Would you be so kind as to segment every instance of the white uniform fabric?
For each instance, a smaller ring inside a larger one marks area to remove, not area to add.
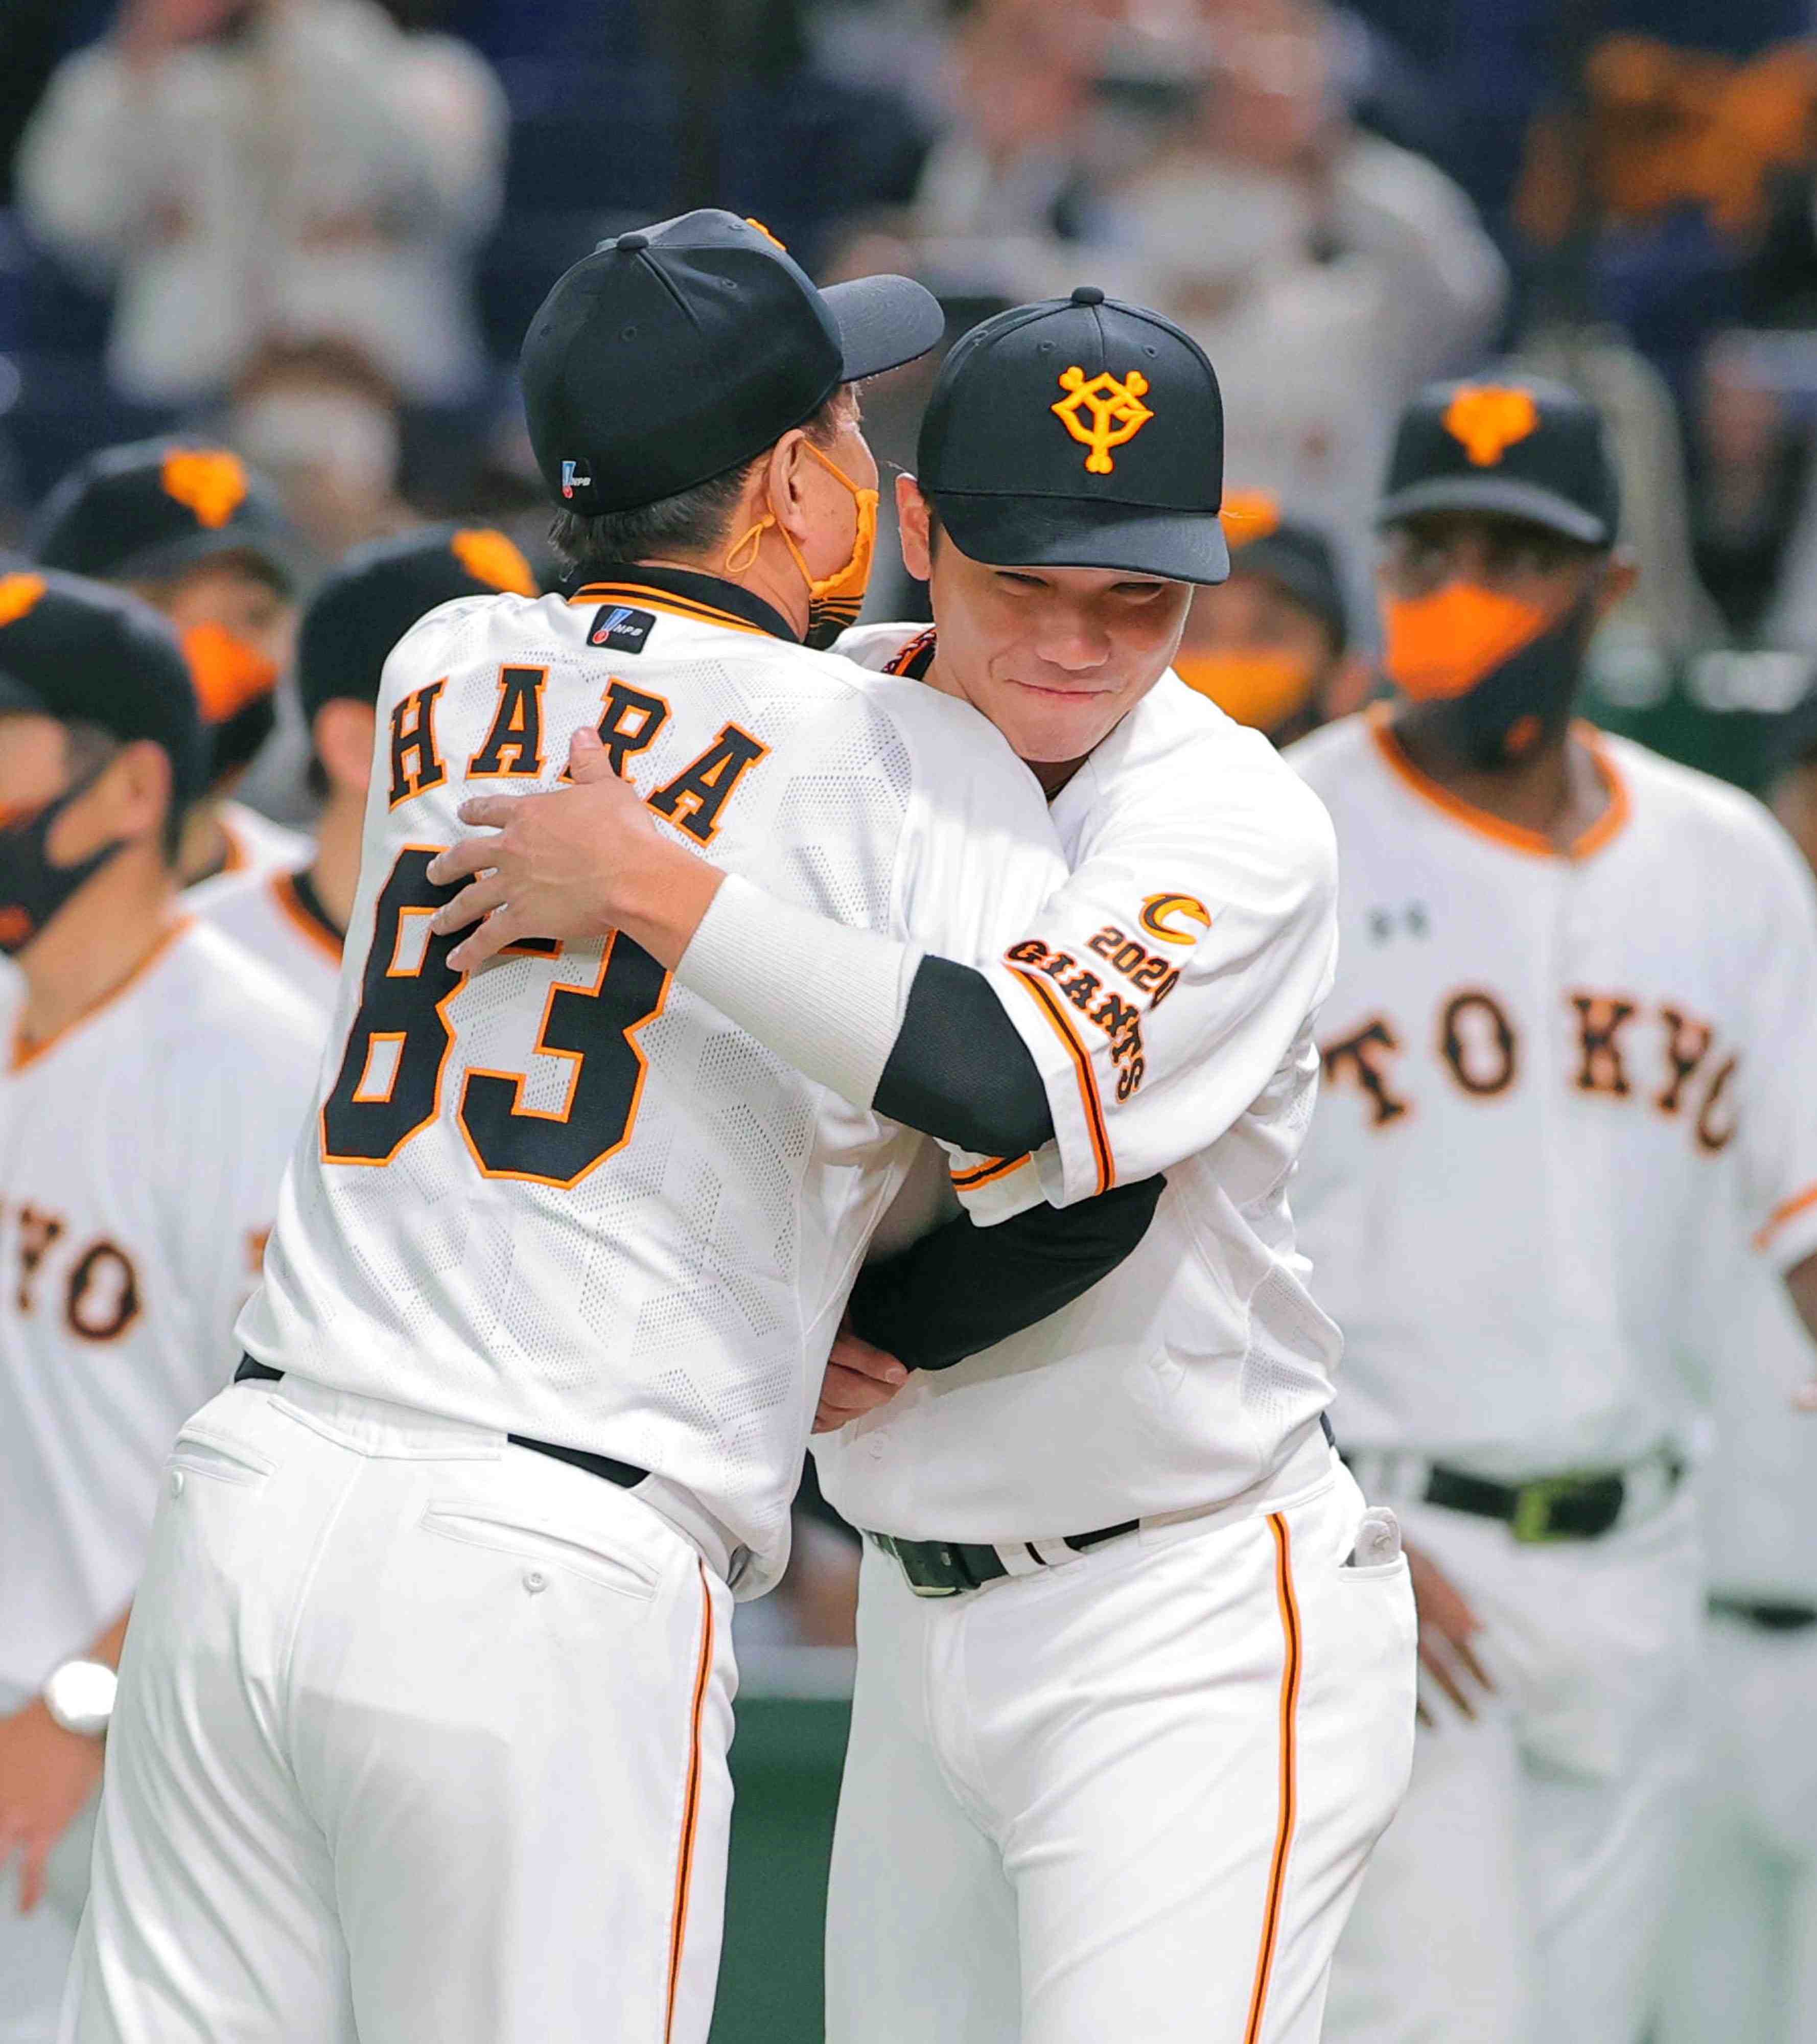
[[[1072,873],[989,967],[1047,1078],[1058,1137],[1025,1175],[1063,1202],[1164,1169],[1169,1181],[1144,1243],[1079,1301],[1021,1335],[945,1372],[915,1377],[881,1412],[815,1443],[824,1490],[859,1525],[914,1539],[1015,1543],[1010,1578],[945,1602],[916,1598],[895,1564],[868,1551],[861,1581],[858,1681],[836,1842],[827,1952],[829,2044],[1094,2044],[1108,2036],[1312,2044],[1331,1955],[1367,1855],[1404,1788],[1412,1742],[1414,1618],[1404,1562],[1346,1570],[1362,1502],[1319,1431],[1338,1336],[1308,1297],[1285,1193],[1317,1077],[1310,1017],[1331,974],[1334,882],[1329,824],[1270,749],[1170,676],[1130,713],[1051,805]],[[1077,1558],[1063,1539],[1139,1518],[1143,1527]],[[881,663],[903,649],[900,626],[843,642]]]
[[[56,1037],[21,1053],[9,1025],[0,1086],[0,1716],[22,1707],[59,1663],[83,1651],[132,1600],[144,1558],[163,1458],[184,1418],[232,1376],[233,1320],[254,1280],[294,1129],[306,1108],[321,1047],[321,1024],[298,998],[217,934],[182,920],[126,985]],[[86,1879],[86,1823],[55,1856],[51,1897],[31,1919],[17,1916],[11,1871],[0,1886],[0,2038],[36,2044],[49,2036]]]
[[[1701,1674],[1700,1777],[1671,1927],[1660,2015],[1661,2044],[1722,2044],[1742,2037],[1765,2044],[1817,2044],[1817,1624],[1775,1631],[1742,1616],[1716,1612],[1707,1626]],[[1711,1587],[1719,1596],[1817,1612],[1817,1420],[1792,1410],[1795,1394],[1817,1374],[1817,1353],[1776,1274],[1757,1258],[1743,1254],[1733,1285],[1711,1289],[1709,1362],[1715,1450],[1699,1485]]]
[[[1311,1019],[1334,966],[1335,868],[1328,820],[1270,747],[1169,675],[1124,719],[1051,805],[1071,873],[1006,949],[946,955],[983,962],[1045,1078],[1057,1136],[1024,1174],[1060,1204],[1164,1170],[1169,1181],[1145,1240],[1120,1268],[1059,1315],[948,1370],[917,1376],[879,1413],[814,1443],[823,1490],[854,1524],[904,1537],[1014,1541],[1060,1537],[1135,1517],[1202,1508],[1250,1490],[1316,1431],[1341,1346],[1336,1328],[1311,1298],[1286,1193],[1318,1082]],[[860,628],[841,644],[878,666],[899,653],[912,627]]]
[[[1033,910],[1063,870],[1036,783],[976,714],[686,599],[620,585],[574,597],[470,598],[431,613],[395,649],[383,677],[363,869],[320,1101],[294,1154],[260,1292],[240,1323],[247,1349],[286,1377],[275,1394],[240,1387],[192,1427],[205,1462],[168,1500],[125,1670],[96,1850],[97,1890],[66,2008],[64,2037],[79,2044],[213,2044],[224,2030],[295,2044],[417,2038],[491,2044],[703,2044],[711,2015],[728,1828],[731,1594],[766,1588],[786,1560],[788,1512],[830,1343],[868,1231],[907,1169],[916,1140],[793,1074],[627,945],[511,955],[472,982],[448,973],[422,865],[455,836],[468,783],[549,786],[582,721],[615,732],[628,776],[691,843],[788,898],[922,945],[989,947]],[[633,1492],[504,1442],[509,1433],[652,1470]]]
[[[1316,2044],[1331,1953],[1368,1854],[1404,1789],[1413,1742],[1414,1621],[1404,1558],[1375,1567],[1346,1567],[1362,1501],[1321,1439],[1302,1453],[1313,1479],[1271,1504],[1238,1504],[1216,1519],[1145,1532],[1035,1577],[1012,1578],[951,1600],[916,1598],[893,1562],[867,1547],[861,1585],[858,1685],[832,1867],[828,1942],[828,2044],[1100,2044],[1113,2037],[1153,2044]]]
[[[307,836],[275,823],[246,804],[230,799],[221,802],[215,813],[227,837],[227,860],[220,874],[198,882],[189,892],[191,896],[227,878],[252,879],[267,874],[294,872],[308,865],[313,852],[312,841]]]
[[[911,1139],[799,1078],[626,946],[649,969],[629,996],[588,1004],[604,970],[597,943],[556,959],[511,957],[446,995],[450,1048],[424,1092],[424,1120],[380,1124],[390,1163],[329,1160],[331,1107],[299,1143],[267,1272],[240,1331],[255,1358],[322,1383],[616,1458],[655,1472],[669,1501],[751,1557],[734,1587],[756,1595],[786,1562],[789,1512],[824,1360],[865,1240],[906,1168]],[[666,709],[659,724],[622,713],[648,743],[627,755],[627,771],[649,793],[674,786],[734,731],[761,753],[710,814],[711,843],[680,839],[788,901],[928,948],[970,955],[1021,927],[1062,870],[1038,784],[970,708],[740,624],[701,620],[648,601],[654,619],[643,651],[601,660],[586,643],[601,599],[497,597],[448,605],[409,634],[388,663],[378,704],[379,756],[332,1039],[348,1047],[323,1097],[405,1086],[381,1055],[389,1029],[354,1031],[364,982],[436,974],[447,942],[424,946],[424,905],[386,921],[387,956],[371,954],[380,901],[405,861],[462,834],[455,812],[501,707],[501,668],[542,670],[542,759],[563,762],[573,728],[597,720],[616,676]],[[392,807],[390,729],[420,690],[441,683],[430,713],[446,777]],[[470,1074],[522,1079],[488,1141]],[[595,1093],[574,1052],[590,1042],[605,1075]],[[613,1118],[597,1155],[576,1140]],[[544,1156],[533,1116],[560,1145]],[[557,766],[519,786],[554,786]]]
[[[620,1489],[477,1427],[294,1380],[232,1387],[190,1420],[171,1455],[148,1568],[123,1662],[124,1708],[110,1733],[102,1838],[60,2034],[133,2044],[214,2044],[228,2037],[386,2044],[527,2044],[585,2037],[701,2044],[710,2018],[732,1796],[726,1762],[734,1687],[728,1592],[679,1533]]]
[[[190,912],[259,959],[322,1012],[325,1029],[338,991],[342,948],[340,942],[313,913],[297,891],[294,869],[261,874],[254,877],[225,874],[190,890],[186,903]]]
[[[1341,966],[1319,1026],[1326,1077],[1293,1201],[1320,1299],[1346,1331],[1337,1437],[1474,1610],[1498,1695],[1471,1724],[1431,1699],[1439,1727],[1420,1742],[1409,1797],[1371,1869],[1335,1967],[1327,2034],[1335,2044],[1601,2044],[1642,2033],[1690,1766],[1690,1690],[1701,1582],[1689,1498],[1595,1540],[1524,1546],[1501,1524],[1416,1505],[1383,1470],[1442,1463],[1502,1481],[1633,1463],[1691,1435],[1684,1365],[1697,1335],[1699,1285],[1720,1283],[1750,1231],[1785,1266],[1817,1245],[1817,1103],[1800,1076],[1817,1068],[1817,969],[1809,875],[1762,809],[1733,790],[1616,740],[1592,740],[1610,800],[1603,817],[1569,857],[1469,809],[1417,774],[1378,714],[1330,726],[1291,755],[1331,810],[1339,843]]]

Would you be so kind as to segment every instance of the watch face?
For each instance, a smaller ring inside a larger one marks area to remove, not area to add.
[[[109,1719],[117,1687],[116,1671],[98,1662],[76,1661],[64,1663],[53,1672],[44,1690],[44,1702],[53,1719],[67,1731],[88,1736],[97,1736],[105,1731]]]

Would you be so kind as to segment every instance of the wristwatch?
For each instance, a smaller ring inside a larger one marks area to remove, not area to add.
[[[117,1689],[117,1674],[113,1669],[99,1662],[75,1658],[55,1668],[40,1692],[51,1719],[65,1731],[96,1739],[106,1734]]]

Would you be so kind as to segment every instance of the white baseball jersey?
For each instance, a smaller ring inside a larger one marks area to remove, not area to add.
[[[1168,1184],[1146,1239],[1122,1266],[1062,1312],[950,1370],[915,1376],[885,1409],[816,1443],[823,1488],[854,1523],[897,1535],[973,1541],[1040,1539],[1221,1501],[1268,1477],[1307,1437],[1329,1397],[1339,1337],[1309,1295],[1286,1193],[1317,1082],[1312,1018],[1333,970],[1335,872],[1330,826],[1323,810],[1269,745],[1169,674],[1118,724],[1051,805],[1071,874],[1003,946],[956,955],[983,965],[1044,1076],[1057,1135],[1024,1173],[1058,1204],[1164,1171]],[[867,663],[914,667],[927,646],[900,626],[859,628],[841,643]]]
[[[209,876],[210,880],[226,876],[248,876],[298,870],[309,863],[313,847],[307,836],[276,824],[244,803],[229,799],[220,805],[216,814],[226,836],[228,856],[220,875]]]
[[[1325,1078],[1294,1200],[1319,1300],[1345,1329],[1346,1362],[1336,1427],[1344,1445],[1404,1450],[1503,1479],[1635,1461],[1681,1431],[1681,1376],[1700,1287],[1725,1281],[1732,1239],[1746,1231],[1782,1270],[1817,1249],[1817,925],[1811,879],[1784,836],[1751,798],[1627,742],[1588,735],[1610,800],[1600,820],[1569,855],[1467,807],[1416,771],[1380,713],[1339,722],[1294,747],[1292,762],[1324,799],[1336,826],[1342,874],[1340,970],[1319,1025]]]
[[[255,1277],[286,1159],[311,1095],[321,1042],[321,1021],[298,997],[217,934],[186,919],[128,984],[56,1038],[21,1053],[9,1029],[0,1082],[0,1714],[36,1690],[54,1666],[85,1647],[128,1603],[138,1577],[163,1458],[182,1422],[232,1377],[234,1320]]]
[[[799,905],[947,953],[970,956],[1020,929],[1063,868],[1038,786],[998,736],[972,710],[774,636],[760,604],[739,612],[640,585],[605,584],[562,597],[470,598],[435,612],[399,644],[385,670],[362,870],[318,1115],[297,1148],[261,1291],[241,1322],[247,1349],[271,1366],[452,1418],[609,1455],[655,1473],[642,1495],[755,1562],[737,1575],[741,1595],[766,1588],[786,1560],[788,1512],[831,1339],[865,1240],[906,1168],[913,1140],[805,1080],[682,988],[630,941],[518,951],[470,981],[451,971],[427,918],[448,893],[424,878],[433,853],[462,833],[455,810],[470,791],[554,786],[577,727],[597,725],[619,766],[685,843]]]
[[[189,910],[258,958],[326,1014],[332,1009],[340,985],[342,937],[325,916],[301,871],[272,871],[254,875],[222,874],[190,890],[185,903]]]

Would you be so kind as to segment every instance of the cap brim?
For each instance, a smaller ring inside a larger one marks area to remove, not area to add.
[[[851,382],[901,366],[931,352],[943,337],[946,321],[939,301],[921,284],[898,275],[878,275],[828,286],[819,294],[836,325],[842,355],[841,382]]]
[[[0,670],[0,713],[21,712],[38,715],[55,716],[39,693],[3,670]]]
[[[1184,513],[1092,501],[939,492],[933,498],[943,527],[963,555],[991,566],[1116,569],[1198,585],[1222,582],[1230,573],[1230,556],[1224,532],[1216,512]]]
[[[1377,509],[1374,520],[1378,528],[1422,513],[1453,510],[1496,513],[1536,524],[1590,546],[1608,546],[1614,537],[1605,521],[1561,495],[1538,486],[1505,478],[1454,476],[1437,478],[1408,486],[1385,497]]]
[[[297,540],[258,524],[240,524],[202,532],[129,555],[110,568],[106,579],[113,582],[159,578],[181,572],[206,559],[229,555],[247,555],[265,564],[286,594],[294,594],[305,579],[302,548]]]
[[[1341,590],[1299,551],[1289,547],[1274,547],[1266,537],[1247,542],[1236,550],[1231,571],[1238,575],[1254,574],[1280,585],[1302,609],[1326,623],[1343,642],[1348,640],[1348,620]]]

